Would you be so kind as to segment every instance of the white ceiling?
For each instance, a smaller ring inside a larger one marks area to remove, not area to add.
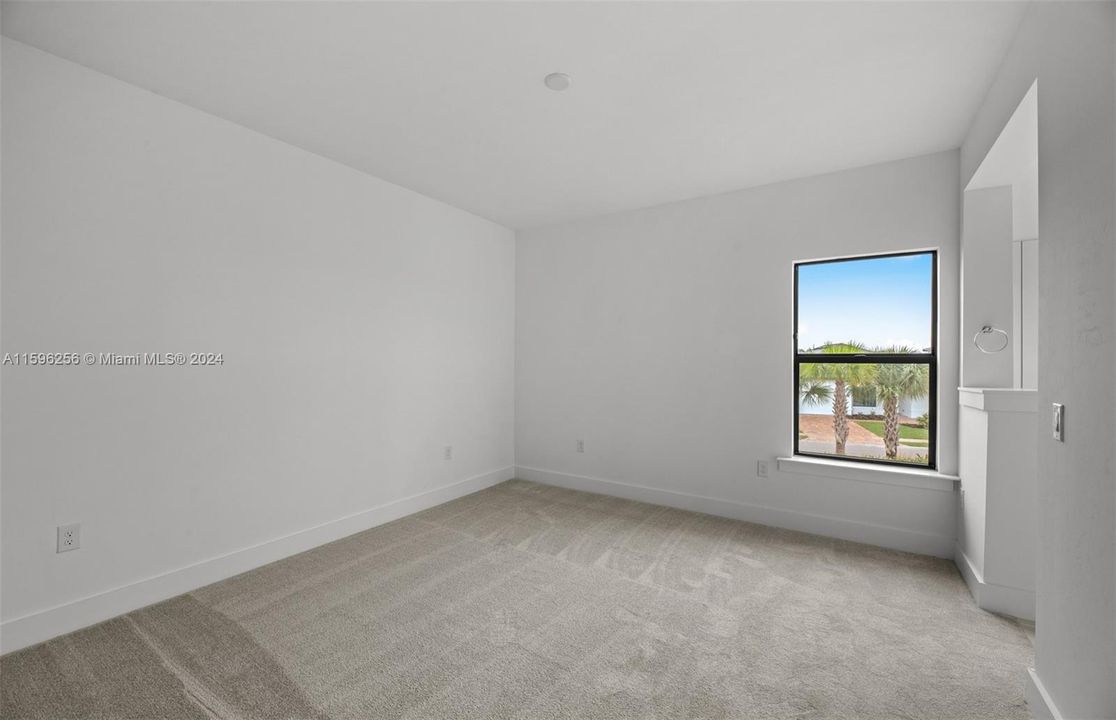
[[[1023,6],[998,2],[585,3],[81,2],[4,3],[3,34],[512,227],[527,227],[720,192],[958,147],[1018,24]],[[545,89],[542,77],[555,70],[571,74],[573,87],[562,94]]]

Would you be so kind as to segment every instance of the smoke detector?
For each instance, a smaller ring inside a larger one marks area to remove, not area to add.
[[[556,72],[547,75],[544,79],[545,86],[552,90],[560,92],[569,88],[571,80],[569,75],[560,72]]]

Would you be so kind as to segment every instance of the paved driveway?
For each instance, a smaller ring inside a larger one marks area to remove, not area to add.
[[[831,415],[813,415],[799,414],[799,426],[800,432],[804,432],[813,440],[829,439],[832,445],[833,433],[833,419]],[[846,442],[870,445],[879,444],[882,448],[882,439],[849,419],[849,434]]]

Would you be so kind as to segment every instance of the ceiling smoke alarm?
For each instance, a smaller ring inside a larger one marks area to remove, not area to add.
[[[554,91],[565,91],[570,85],[570,76],[564,73],[557,72],[549,74],[544,78],[544,82],[547,87]]]

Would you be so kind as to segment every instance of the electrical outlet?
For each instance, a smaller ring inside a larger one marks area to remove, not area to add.
[[[448,461],[453,459],[453,445],[448,445],[444,447],[444,459]]]
[[[576,453],[585,453],[584,445],[584,441],[579,438],[576,442]]]
[[[763,478],[767,478],[769,474],[768,472],[769,470],[768,462],[764,461],[758,461],[756,470],[757,476]]]
[[[80,548],[81,533],[81,528],[80,524],[72,524],[57,527],[57,548],[56,552],[60,553],[75,550]]]

